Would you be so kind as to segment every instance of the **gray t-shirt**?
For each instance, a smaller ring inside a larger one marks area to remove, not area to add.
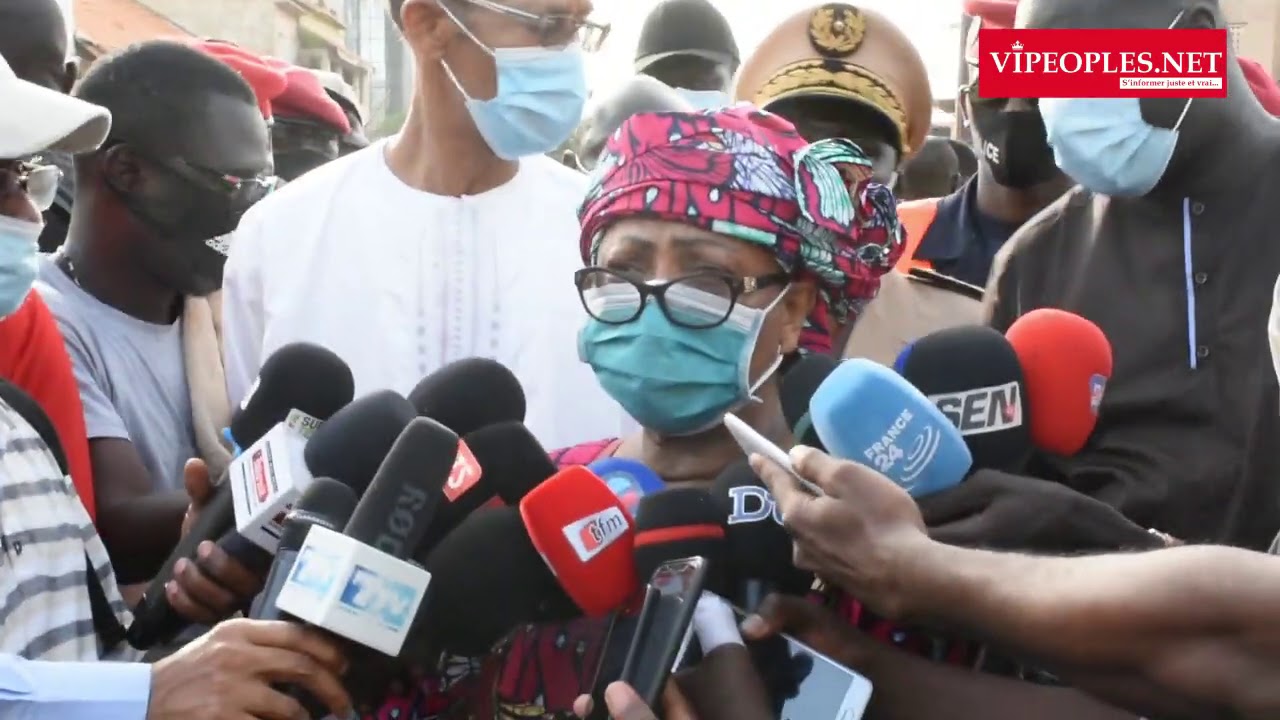
[[[183,489],[183,464],[196,455],[191,405],[183,358],[181,321],[162,326],[139,320],[101,302],[80,288],[47,256],[41,258],[40,274],[35,286],[56,318],[69,353],[85,412],[88,439],[119,438],[132,441],[149,472],[154,490]]]

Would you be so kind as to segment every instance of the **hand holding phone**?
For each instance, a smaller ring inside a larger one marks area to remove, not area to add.
[[[800,476],[794,469],[787,453],[755,430],[745,422],[730,412],[723,417],[723,423],[746,454],[756,453],[765,457],[787,470],[799,488],[811,495],[820,497],[825,494],[820,487]]]
[[[693,631],[692,622],[694,611],[702,592],[706,574],[706,560],[700,556],[669,561],[658,567],[651,578],[634,637],[624,662],[620,680],[631,686],[650,707],[657,708],[667,681],[687,647]]]

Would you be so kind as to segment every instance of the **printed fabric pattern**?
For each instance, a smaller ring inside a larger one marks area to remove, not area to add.
[[[841,138],[808,144],[785,118],[741,104],[728,109],[695,113],[646,113],[633,116],[610,138],[590,181],[589,191],[579,211],[581,226],[580,247],[584,263],[595,264],[604,231],[615,221],[631,217],[653,217],[687,224],[771,249],[784,269],[797,279],[813,281],[820,294],[801,341],[807,351],[830,352],[832,324],[854,321],[862,306],[877,295],[881,276],[893,268],[904,249],[893,193],[871,179],[872,163],[857,145]]]

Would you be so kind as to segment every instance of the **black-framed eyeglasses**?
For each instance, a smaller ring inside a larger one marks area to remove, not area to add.
[[[709,329],[719,326],[729,319],[740,298],[768,287],[786,286],[791,278],[785,271],[759,276],[737,277],[714,271],[700,272],[661,282],[639,282],[623,274],[601,267],[586,267],[575,272],[575,282],[582,303],[589,316],[605,324],[622,325],[636,320],[643,312],[649,298],[653,298],[665,316],[675,325],[691,329]],[[681,299],[677,302],[667,296],[673,292]]]
[[[515,8],[490,0],[466,0],[469,4],[518,20],[534,29],[539,37],[539,42],[542,47],[562,47],[577,42],[585,52],[595,52],[599,50],[611,31],[611,25],[599,23],[570,14],[562,13],[538,14]]]
[[[198,165],[177,157],[164,158],[141,150],[138,146],[123,140],[115,140],[103,146],[103,150],[122,144],[128,145],[133,152],[143,159],[164,169],[195,186],[227,197],[235,208],[247,209],[273,191],[279,185],[279,178],[270,174],[265,174],[249,177],[238,176]]]
[[[26,161],[0,162],[0,197],[25,193],[40,212],[48,210],[53,204],[56,197],[58,185],[62,175],[61,170],[53,165],[43,164],[36,158]]]

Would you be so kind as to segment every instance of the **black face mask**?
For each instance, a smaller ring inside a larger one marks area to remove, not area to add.
[[[981,143],[979,154],[989,167],[996,182],[1006,187],[1025,189],[1049,180],[1058,173],[1043,121],[1038,110],[1005,111],[974,104],[972,119]]]
[[[218,249],[225,245],[225,237],[234,230],[247,207],[239,208],[231,196],[200,188],[176,178],[171,182],[155,186],[154,194],[129,193],[108,184],[135,218],[150,231],[152,237],[140,259],[149,270],[175,291],[183,295],[206,296],[220,287],[226,255]]]
[[[325,153],[315,152],[307,150],[287,151],[281,151],[277,150],[274,155],[275,174],[284,181],[292,181],[304,174],[336,158],[336,153],[332,157]]]

